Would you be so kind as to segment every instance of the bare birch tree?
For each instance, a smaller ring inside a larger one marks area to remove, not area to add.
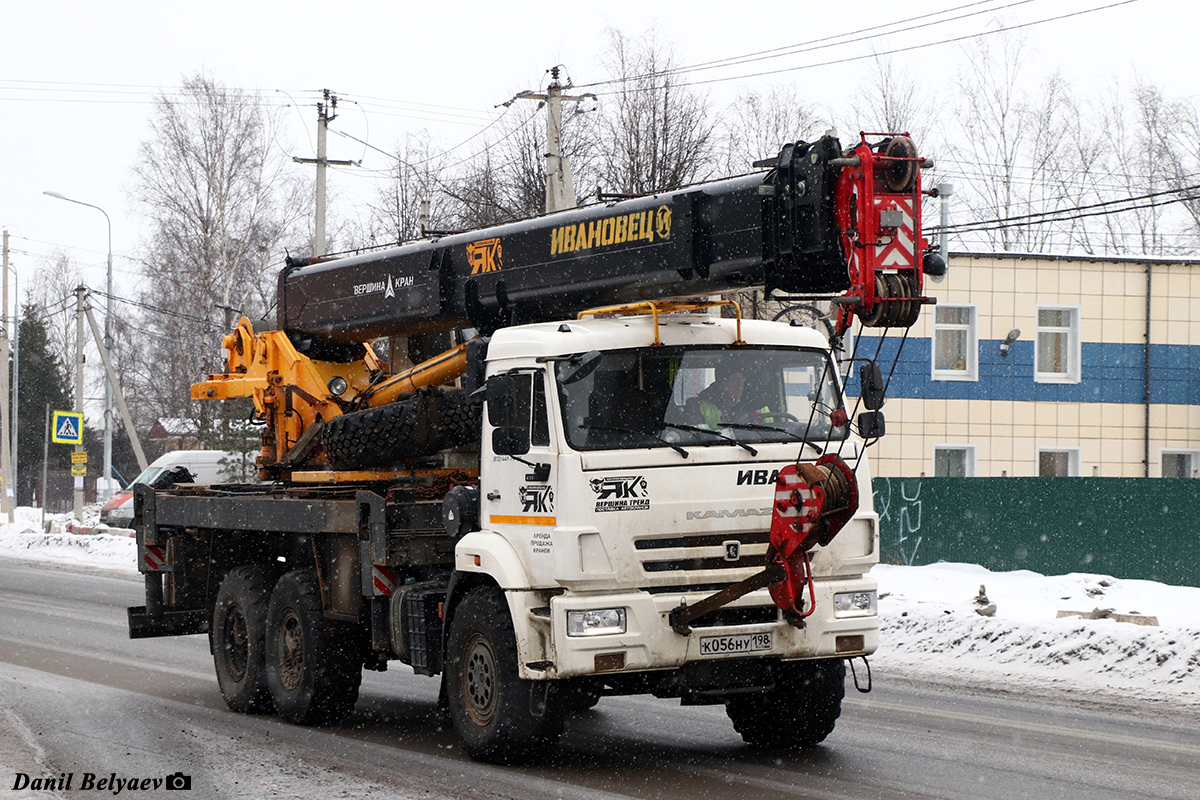
[[[854,133],[860,130],[890,133],[910,133],[922,146],[932,150],[936,145],[930,138],[936,130],[934,112],[937,107],[927,91],[906,71],[896,66],[891,58],[876,56],[868,78],[852,96],[850,104],[855,127]],[[851,139],[849,130],[843,141]]]
[[[422,203],[429,203],[430,226],[436,230],[449,227],[453,204],[440,186],[445,168],[446,156],[439,153],[427,134],[417,135],[407,135],[395,147],[395,163],[389,172],[388,180],[380,187],[370,208],[367,233],[371,244],[394,244],[417,238],[421,231]]]
[[[606,61],[615,87],[610,95],[601,95],[599,119],[595,125],[594,153],[596,160],[596,174],[604,190],[633,194],[644,194],[672,189],[710,177],[716,169],[717,141],[708,98],[683,85],[674,71],[677,65],[673,49],[654,31],[634,40],[619,30],[611,30]]]
[[[221,367],[221,335],[239,315],[263,316],[274,293],[274,278],[286,238],[307,210],[300,178],[289,178],[282,153],[273,148],[274,135],[259,96],[222,85],[209,76],[199,74],[186,78],[179,93],[157,96],[150,121],[151,136],[141,144],[132,196],[149,219],[151,234],[142,258],[145,344],[138,368],[139,389],[157,415],[205,419],[214,410],[190,401],[189,385]]]
[[[744,89],[726,111],[721,135],[724,143],[723,170],[726,174],[735,174],[747,171],[754,162],[775,156],[784,144],[802,139],[812,140],[820,136],[829,125],[821,119],[812,105],[804,99],[794,87],[775,86],[764,92]]]

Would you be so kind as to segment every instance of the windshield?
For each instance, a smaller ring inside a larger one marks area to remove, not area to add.
[[[131,482],[131,484],[145,484],[149,485],[162,471],[162,467],[148,467]]]
[[[578,450],[614,449],[632,447],[686,447],[808,440],[821,449],[830,440],[846,438],[846,424],[831,428],[831,412],[843,413],[833,367],[822,351],[744,346],[733,348],[658,347],[605,352],[594,369],[582,377],[569,360],[557,362],[559,396],[569,445]]]

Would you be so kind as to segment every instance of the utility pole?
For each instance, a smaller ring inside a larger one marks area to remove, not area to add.
[[[0,441],[0,485],[3,491],[0,495],[0,510],[9,522],[13,521],[13,478],[10,430],[9,356],[10,352],[8,330],[8,293],[9,237],[6,229],[3,233],[2,251],[3,273],[2,289],[3,295],[2,312],[2,325],[0,325]]]
[[[48,459],[51,425],[51,408],[50,403],[45,403],[45,423],[43,447],[43,460],[39,503],[41,510],[41,521],[44,526],[47,501],[48,467]]]
[[[75,411],[82,421],[84,408],[84,301],[86,290],[82,284],[75,289],[76,301],[76,348],[75,393]],[[74,485],[74,517],[82,523],[83,517],[85,477],[73,477]],[[83,444],[76,444],[74,452],[78,453],[86,451]]]
[[[326,251],[326,225],[327,167],[331,164],[343,166],[357,166],[355,161],[333,160],[327,159],[327,142],[328,124],[337,117],[336,111],[338,100],[337,95],[326,88],[323,92],[324,101],[317,104],[318,115],[317,134],[317,155],[316,159],[293,157],[293,161],[297,163],[315,164],[317,169],[316,176],[315,223],[312,255],[315,257],[324,255]]]
[[[13,271],[14,283],[14,297],[17,301],[13,310],[13,338],[12,377],[10,413],[11,465],[11,483],[13,494],[14,509],[19,498],[18,466],[19,462],[19,427],[19,377],[20,349],[19,284],[17,272],[14,267]]]
[[[133,449],[139,465],[139,472],[147,470],[148,464],[142,446],[119,384],[116,379],[115,371],[105,349],[100,349],[101,360],[110,384],[114,387],[117,403]],[[84,306],[85,314],[95,340],[99,343],[100,337],[100,329],[94,318],[90,306]]]
[[[545,165],[546,173],[546,213],[577,207],[577,202],[569,160],[562,153],[562,121],[561,110],[563,101],[580,102],[586,99],[596,100],[596,95],[589,93],[578,96],[563,95],[564,88],[570,89],[570,81],[565,88],[559,82],[561,66],[555,66],[550,70],[551,81],[545,94],[526,91],[519,92],[513,99],[501,105],[507,106],[519,99],[537,100],[547,108],[547,121]]]

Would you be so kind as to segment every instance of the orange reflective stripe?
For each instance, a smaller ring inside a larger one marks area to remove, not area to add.
[[[554,526],[557,524],[556,517],[528,516],[520,516],[490,515],[490,522],[493,524],[518,524],[531,525]]]

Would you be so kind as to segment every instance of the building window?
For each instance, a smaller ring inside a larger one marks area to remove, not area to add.
[[[1200,477],[1200,451],[1186,450],[1160,450],[1161,476],[1165,478],[1195,478]]]
[[[1080,453],[1078,448],[1038,448],[1038,476],[1043,477],[1078,477],[1080,473]]]
[[[954,478],[975,477],[976,473],[976,449],[974,445],[952,444],[938,444],[933,446],[933,477],[950,477]]]
[[[1080,379],[1080,316],[1078,307],[1037,307],[1035,380],[1039,382],[1077,383]]]
[[[936,305],[934,316],[932,358],[932,379],[937,380],[978,380],[978,344],[976,324],[976,307],[971,305]]]

